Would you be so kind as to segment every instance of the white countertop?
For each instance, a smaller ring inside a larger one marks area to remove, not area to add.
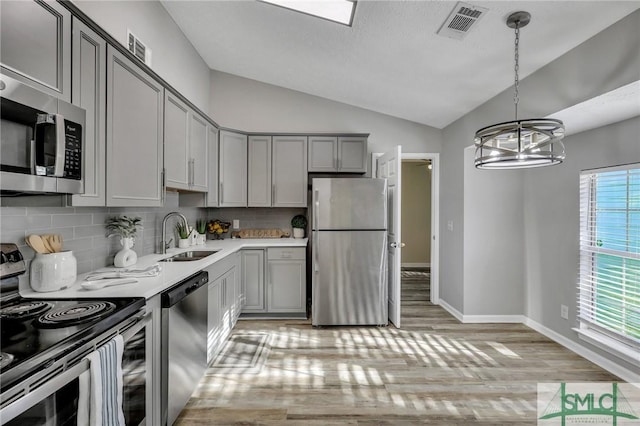
[[[169,249],[166,254],[151,254],[138,258],[138,262],[130,268],[144,268],[152,265],[163,259],[182,252],[197,250],[219,250],[218,252],[201,260],[176,262],[160,262],[161,270],[160,275],[153,277],[137,278],[137,283],[117,285],[96,290],[86,290],[80,286],[89,273],[78,275],[76,282],[69,288],[53,292],[35,292],[31,288],[21,289],[20,294],[26,298],[52,299],[73,298],[144,297],[148,299],[197,272],[242,249],[249,248],[290,247],[306,247],[308,239],[279,238],[281,239],[242,239],[208,240],[205,245],[194,246],[184,249]],[[108,267],[99,269],[102,271],[107,270],[116,271],[123,268]]]

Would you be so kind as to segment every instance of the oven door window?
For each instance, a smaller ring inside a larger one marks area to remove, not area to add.
[[[39,402],[6,424],[7,426],[77,426],[78,390],[78,380],[75,379],[55,392],[45,399]]]
[[[123,375],[123,409],[126,422],[127,425],[141,425],[145,419],[146,403],[146,381],[147,367],[145,353],[146,348],[145,341],[145,329],[144,327],[134,335],[126,342],[123,353],[122,365]]]

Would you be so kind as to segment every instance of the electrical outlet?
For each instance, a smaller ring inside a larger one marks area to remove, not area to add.
[[[453,231],[454,226],[454,222],[451,220],[450,219],[447,223],[447,227],[448,231]]]
[[[562,318],[566,320],[568,319],[568,306],[566,305],[561,305],[561,314],[560,312],[561,318]]]
[[[235,229],[239,229],[240,227],[239,220],[235,219],[233,221],[233,228]]]

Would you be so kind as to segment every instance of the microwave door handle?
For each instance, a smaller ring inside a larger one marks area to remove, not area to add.
[[[54,176],[63,177],[64,173],[65,157],[66,142],[65,131],[64,117],[60,114],[55,114],[56,149],[55,147],[56,152],[55,159]]]

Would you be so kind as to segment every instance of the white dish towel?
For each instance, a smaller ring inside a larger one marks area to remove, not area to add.
[[[77,426],[125,426],[125,421],[122,407],[123,399],[123,386],[122,359],[124,344],[122,336],[118,335],[85,358],[90,361],[90,369],[79,376],[79,392]]]

